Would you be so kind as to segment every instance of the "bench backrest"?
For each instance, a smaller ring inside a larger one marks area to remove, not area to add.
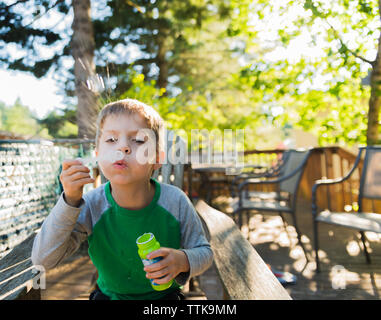
[[[290,178],[280,183],[280,190],[294,194],[296,193],[301,178],[310,153],[310,150],[288,150],[288,157],[280,176],[280,177],[284,177],[290,174],[299,167],[299,171]]]
[[[227,298],[235,300],[287,300],[292,299],[253,247],[244,237],[232,219],[225,214],[209,206],[204,201],[200,200],[196,204],[196,209],[204,224],[214,255],[214,261]]]
[[[363,152],[365,151],[365,156],[361,175],[359,197],[359,211],[362,212],[362,204],[363,198],[373,199],[380,200],[381,198],[381,146],[370,146],[365,148],[360,148],[358,157],[361,157]]]
[[[186,153],[187,147],[185,141],[181,137],[177,135],[172,131],[166,131],[166,136],[163,140],[165,141],[165,158],[163,163],[160,169],[154,171],[152,176],[157,179],[161,182],[174,185],[180,188],[184,187],[183,186],[184,172],[184,164],[186,160]]]

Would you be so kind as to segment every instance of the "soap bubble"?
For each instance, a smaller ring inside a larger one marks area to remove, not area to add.
[[[110,153],[108,153],[98,157],[99,160],[102,160],[108,162],[113,163],[117,161],[123,160],[124,158],[124,154],[122,151],[118,150],[117,151]]]
[[[81,161],[83,165],[96,165],[99,160],[107,162],[113,163],[117,161],[123,160],[125,156],[123,152],[119,150],[116,151],[112,153],[109,153],[97,156],[99,157],[93,156],[81,158],[77,158],[75,159]]]
[[[96,75],[92,75],[87,78],[86,84],[89,90],[95,92],[101,92],[105,90],[105,87],[103,79],[99,74],[94,74]]]
[[[113,162],[121,160],[125,159],[124,158],[124,153],[122,151],[118,150],[118,152],[117,150],[113,156],[114,161]]]

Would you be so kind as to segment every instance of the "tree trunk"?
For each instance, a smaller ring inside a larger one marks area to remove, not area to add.
[[[381,102],[381,46],[381,33],[378,42],[378,50],[376,59],[373,64],[370,81],[371,89],[371,96],[369,102],[368,120],[367,137],[367,145],[374,145],[379,143],[379,118]],[[381,13],[381,0],[380,0],[379,5],[380,15]]]
[[[158,46],[157,61],[157,65],[159,69],[159,72],[157,84],[158,87],[166,89],[168,84],[168,62],[166,59],[166,52],[165,37],[160,37],[159,35],[158,40]],[[164,95],[167,95],[167,92],[165,92]]]
[[[74,18],[72,26],[73,34],[71,42],[72,55],[74,59],[74,67],[76,94],[78,99],[77,115],[78,135],[79,138],[95,139],[96,130],[96,121],[99,109],[98,98],[98,93],[93,91],[88,88],[88,80],[96,80],[95,74],[94,53],[95,45],[93,27],[91,19],[91,9],[90,0],[72,0],[74,14]]]

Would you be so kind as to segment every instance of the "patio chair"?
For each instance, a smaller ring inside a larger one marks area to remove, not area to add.
[[[286,164],[290,154],[290,150],[285,150],[282,154],[280,158],[276,162],[276,163],[269,168],[251,166],[251,170],[240,174],[235,177],[230,185],[230,193],[233,198],[238,196],[238,185],[245,180],[251,178],[274,178],[279,177],[285,174]],[[261,195],[259,192],[255,191],[253,192],[246,189],[245,192],[245,198],[254,197],[260,197]],[[268,199],[268,197],[273,199],[282,194],[280,193],[262,193],[262,195],[262,196]],[[288,195],[285,196],[288,197]]]
[[[292,215],[293,223],[297,233],[298,241],[302,248],[308,261],[308,259],[305,248],[301,240],[301,233],[297,224],[296,215],[296,207],[297,195],[301,178],[312,150],[308,150],[289,150],[288,158],[279,176],[271,179],[251,178],[247,179],[238,185],[238,199],[233,200],[232,204],[233,214],[234,218],[238,215],[238,223],[241,228],[242,224],[242,213],[245,212],[247,213],[254,210],[262,213],[275,212],[279,213],[285,226],[287,224],[282,213],[289,213]],[[265,186],[263,185],[275,184],[276,188],[276,192],[248,192],[249,198],[244,191],[250,185],[254,185]]]
[[[364,252],[367,263],[371,262],[369,254],[367,249],[365,231],[381,233],[381,214],[372,212],[363,212],[363,203],[364,199],[370,199],[381,200],[381,146],[368,146],[360,149],[354,164],[350,171],[346,176],[334,179],[317,180],[312,189],[312,206],[313,226],[315,250],[316,267],[316,271],[320,273],[320,265],[318,253],[319,248],[318,235],[318,223],[321,222],[335,225],[354,229],[359,231],[364,248]],[[358,208],[357,212],[332,212],[328,209],[318,212],[317,203],[317,189],[322,186],[327,186],[341,183],[348,179],[359,165],[364,153],[365,155],[361,174],[358,197]]]

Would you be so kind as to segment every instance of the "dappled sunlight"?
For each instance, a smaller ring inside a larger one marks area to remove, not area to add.
[[[244,225],[241,229],[241,231],[245,238],[247,238],[249,234],[249,230],[248,226]]]
[[[353,217],[347,213],[359,208],[351,199],[352,206],[347,206],[342,213],[342,192],[338,193],[335,191],[331,196],[329,205],[333,208],[340,207],[339,214],[335,215],[330,212],[322,212],[318,226],[319,255],[321,273],[316,273],[315,250],[315,240],[313,232],[313,221],[311,213],[311,202],[301,197],[297,199],[296,222],[301,235],[301,242],[306,249],[307,259],[297,239],[297,234],[293,217],[287,212],[282,213],[285,221],[276,213],[270,214],[264,211],[252,211],[250,220],[242,219],[243,223],[248,225],[250,241],[264,261],[276,269],[294,274],[297,278],[296,284],[285,287],[293,299],[380,299],[379,295],[381,279],[381,244],[381,236],[377,231],[381,229],[381,214],[357,214]],[[369,241],[367,247],[371,257],[372,264],[367,264],[364,253],[364,249],[360,233],[352,228],[344,228],[340,225],[349,226],[354,221],[365,228],[370,228],[373,232],[365,232],[366,237]],[[267,205],[262,208],[269,208],[273,203],[269,200]],[[324,189],[320,196],[324,200],[326,194]],[[310,192],[310,189],[303,188],[303,192]],[[344,171],[348,171],[351,165],[347,165]],[[370,210],[377,213],[376,209]],[[332,224],[336,221],[339,225]],[[357,175],[358,181],[361,176]]]
[[[275,243],[271,243],[269,246],[270,250],[273,250],[274,251],[279,249],[279,245]]]
[[[255,227],[263,221],[263,216],[259,214],[253,214],[255,215],[251,215],[249,221],[249,226],[250,230],[254,229]]]
[[[268,220],[267,223],[268,227],[280,227],[278,226],[282,225],[282,222],[280,217],[273,217],[273,218]]]
[[[332,280],[332,284],[334,289],[336,287],[334,286],[339,284],[339,280],[342,287],[339,289],[344,289],[350,286],[351,285],[359,285],[361,280],[361,278],[359,274],[355,272],[352,272],[346,269],[344,266],[340,265],[336,265],[331,268],[331,269],[329,273],[329,276]]]
[[[309,261],[307,261],[302,249],[298,243],[296,230],[289,215],[285,214],[285,218],[287,222],[285,227],[280,216],[276,215],[261,214],[257,212],[251,212],[250,217],[246,222],[246,216],[243,220],[242,232],[247,234],[247,238],[261,256],[264,261],[279,270],[297,275],[297,284],[285,287],[293,299],[378,299],[381,281],[380,260],[376,254],[379,250],[381,239],[379,234],[371,232],[366,232],[366,236],[370,242],[369,251],[374,252],[371,265],[366,264],[360,235],[356,231],[324,224],[319,225],[319,239],[320,243],[319,254],[322,272],[317,275],[316,268],[311,216],[305,213],[310,211],[310,203],[301,201],[297,214],[298,223],[302,233],[301,239],[308,253]],[[342,265],[345,270],[346,289],[334,289],[332,285],[333,268],[338,265]]]
[[[365,233],[368,240],[374,242],[381,242],[381,234],[378,234],[374,232],[367,232]]]
[[[315,272],[314,272],[316,264],[314,262],[306,263],[305,259],[298,259],[292,264],[292,268],[298,272],[301,273],[299,274],[305,278],[310,279],[311,279],[315,276]]]
[[[255,235],[251,232],[249,236],[248,240],[253,246],[256,242]]]
[[[357,241],[352,240],[351,242],[350,240],[346,246],[346,249],[349,255],[354,256],[355,256],[359,255],[361,250],[360,249],[359,245]]]
[[[306,244],[309,244],[310,243],[310,239],[305,235],[302,235],[301,237],[301,241]]]
[[[311,281],[310,283],[309,281],[308,288],[308,289],[312,291],[312,292],[316,292],[317,290],[317,285],[316,281]]]
[[[302,248],[299,246],[297,246],[293,248],[290,251],[290,257],[294,259],[296,259],[304,257],[304,254]]]
[[[327,259],[327,255],[326,251],[319,249],[320,250],[318,252],[319,256],[323,262],[327,263],[330,261]]]
[[[280,234],[277,240],[278,240],[279,245],[283,247],[289,247],[290,245],[290,240],[288,235],[284,232]]]

